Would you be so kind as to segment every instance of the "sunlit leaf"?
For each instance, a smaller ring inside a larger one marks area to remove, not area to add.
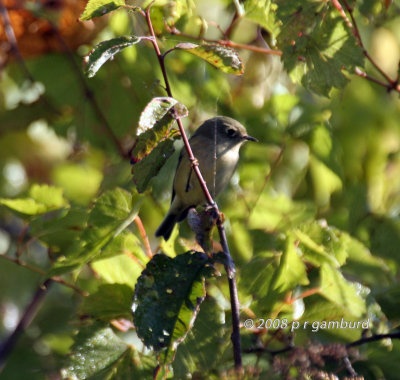
[[[125,0],[89,0],[84,11],[80,17],[80,20],[83,21],[92,19],[94,17],[98,17],[102,16],[119,8],[120,7],[125,5]]]
[[[204,278],[214,273],[207,256],[198,252],[188,252],[172,259],[164,254],[158,254],[152,258],[138,280],[135,290],[134,302],[132,309],[134,313],[134,322],[139,336],[146,345],[157,351],[163,350],[159,358],[162,363],[170,362],[174,355],[178,344],[184,339],[191,328],[205,295]]]
[[[191,43],[181,43],[175,46],[177,49],[181,49],[194,55],[199,57],[223,72],[231,74],[240,75],[244,73],[244,66],[238,53],[233,49],[229,47],[220,45],[198,45]]]
[[[0,205],[3,205],[12,210],[25,215],[39,215],[51,211],[68,207],[69,205],[67,201],[63,196],[63,189],[51,186],[34,184],[29,191],[29,196],[25,198],[13,199],[0,198]]]
[[[136,163],[152,152],[153,149],[162,141],[176,135],[177,130],[170,130],[176,119],[186,117],[188,113],[187,108],[176,100],[169,97],[160,97],[156,98],[153,98],[141,114],[137,131],[137,140],[131,154],[132,162]]]
[[[85,73],[89,78],[93,77],[105,62],[111,59],[118,53],[124,49],[138,43],[142,40],[142,37],[130,36],[123,36],[104,41],[95,46],[88,56],[84,57],[85,69]]]
[[[339,270],[327,264],[323,264],[321,267],[320,280],[320,294],[331,302],[336,305],[337,308],[342,310],[342,312],[355,317],[361,317],[365,310],[365,302],[357,290],[356,284],[351,283],[345,279]]]
[[[144,268],[148,258],[140,260],[136,255],[133,257],[127,254],[121,254],[114,256],[99,260],[97,260],[91,264],[93,269],[100,278],[105,282],[113,284],[115,283],[128,285],[133,289],[140,274]],[[108,245],[106,249],[108,249]]]

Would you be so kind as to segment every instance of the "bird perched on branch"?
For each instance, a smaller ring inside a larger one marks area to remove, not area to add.
[[[228,184],[236,168],[239,157],[239,149],[245,141],[258,141],[253,137],[249,136],[244,126],[234,119],[223,116],[217,116],[204,122],[195,132],[189,140],[194,156],[198,162],[200,170],[211,196],[216,197]],[[190,161],[185,147],[183,147],[179,159],[173,183],[173,190],[170,208],[165,218],[155,233],[157,237],[163,236],[165,240],[169,238],[175,224],[185,219],[190,208],[208,202]]]

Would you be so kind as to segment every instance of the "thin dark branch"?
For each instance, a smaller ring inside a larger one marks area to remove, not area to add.
[[[349,15],[351,19],[351,23],[350,26],[358,43],[362,50],[364,55],[381,75],[382,75],[388,83],[384,83],[365,75],[366,76],[360,75],[370,80],[387,88],[387,92],[394,90],[400,93],[400,87],[398,77],[396,80],[392,80],[381,68],[375,61],[368,52],[365,47],[363,43],[359,29],[353,13],[353,8],[349,4],[347,0],[342,0]],[[356,70],[356,74],[359,75],[359,74]]]
[[[181,32],[175,28],[168,28],[168,32],[173,35],[179,36],[194,40],[202,41],[210,43],[217,44],[234,48],[247,50],[263,54],[269,55],[273,55],[282,56],[282,51],[278,50],[268,49],[257,46],[237,43],[230,40],[207,39],[200,36],[189,35]]]
[[[237,22],[240,18],[240,16],[237,10],[236,10],[229,25],[226,29],[223,35],[226,40],[230,39],[230,37],[235,27]]]
[[[10,336],[1,344],[0,349],[0,373],[3,369],[7,358],[12,351],[20,336],[23,332],[30,324],[34,318],[41,305],[44,298],[52,281],[53,280],[47,279],[38,289],[26,309],[21,319],[16,327]]]
[[[364,337],[358,340],[353,342],[346,345],[346,348],[349,348],[354,347],[368,343],[377,341],[389,338],[392,339],[400,339],[400,330],[399,332],[384,334],[377,334],[370,337]]]
[[[245,350],[243,351],[246,353],[267,353],[272,356],[274,356],[288,352],[292,350],[292,349],[296,347],[293,345],[288,345],[288,346],[281,348],[283,349],[274,350],[270,350],[265,347],[252,347]]]
[[[205,181],[200,171],[198,161],[194,156],[180,118],[178,118],[177,122],[184,144],[186,150],[193,169],[199,181],[201,187],[208,203],[213,207],[218,217],[217,224],[222,248],[226,258],[225,267],[228,275],[229,281],[233,331],[231,337],[234,355],[235,369],[239,374],[242,370],[241,345],[240,339],[239,320],[239,305],[235,275],[235,268],[234,263],[231,257],[221,216],[218,206],[210,194]],[[164,57],[161,53],[157,41],[152,24],[150,13],[150,5],[146,11],[146,19],[150,33],[153,38],[152,43],[161,69],[165,84],[165,88],[168,96],[172,97],[172,93],[165,66]]]

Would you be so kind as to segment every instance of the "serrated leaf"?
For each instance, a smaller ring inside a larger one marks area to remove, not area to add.
[[[0,203],[13,211],[19,212],[19,213],[30,216],[43,214],[52,211],[68,207],[69,205],[67,201],[63,196],[63,189],[51,186],[34,184],[29,191],[29,196],[25,198],[13,199],[0,198]]]
[[[118,53],[124,49],[140,42],[144,38],[133,36],[123,36],[104,41],[95,46],[89,54],[84,59],[85,66],[84,70],[86,75],[90,78],[94,76],[104,63],[111,59]]]
[[[303,251],[305,259],[311,263],[316,266],[320,266],[324,263],[327,263],[335,267],[340,267],[340,264],[334,255],[332,255],[332,252],[327,252],[324,246],[318,242],[314,241],[308,234],[304,232],[300,229],[296,229],[293,233],[296,238],[298,239],[301,244],[301,248]]]
[[[158,144],[156,148],[152,150],[152,152],[137,163],[133,165],[132,169],[133,179],[136,185],[137,190],[140,194],[145,191],[151,179],[158,173],[165,163],[168,158],[173,154],[175,150],[173,146],[175,140],[179,138],[179,136],[175,136],[164,140]]]
[[[337,308],[342,310],[342,312],[357,318],[362,316],[366,309],[365,302],[363,298],[358,293],[356,285],[346,280],[339,270],[327,264],[322,264],[320,271],[320,290],[319,294],[331,302],[335,304]]]
[[[86,6],[84,11],[79,19],[82,21],[89,20],[95,17],[99,17],[104,15],[119,8],[120,7],[125,5],[125,0],[89,0]]]
[[[205,277],[209,277],[213,272],[213,268],[209,263],[208,257],[202,253],[190,251],[173,258],[160,254],[155,255],[148,264],[137,282],[132,309],[134,313],[134,322],[138,336],[142,339],[146,346],[152,347],[155,351],[162,351],[159,357],[162,364],[171,362],[179,344],[186,336],[191,327],[198,312],[200,304],[203,300],[205,295],[204,282]]]
[[[133,290],[129,286],[121,284],[103,284],[105,285],[100,285],[96,292],[88,296],[83,298],[82,302],[79,307],[78,311],[80,315],[88,316],[106,322],[110,321],[114,319],[122,318],[130,320],[131,318],[131,306]]]
[[[49,276],[57,275],[71,271],[99,257],[105,247],[115,238],[124,231],[127,226],[132,223],[138,212],[142,199],[140,196],[134,196],[130,193],[120,188],[108,191],[99,197],[89,215],[87,227],[81,236],[81,240],[76,244],[71,246],[67,252],[63,252],[65,256],[60,257],[50,270]],[[122,252],[115,252],[116,255]]]
[[[149,358],[142,356],[131,346],[127,344],[114,334],[111,328],[97,324],[91,326],[82,328],[76,338],[66,365],[61,371],[62,377],[70,379],[111,379],[115,380],[134,379],[145,379],[152,378],[152,373],[155,363]]]
[[[158,97],[152,99],[141,114],[137,131],[137,140],[131,154],[132,162],[136,163],[152,152],[153,149],[162,141],[176,135],[178,131],[170,130],[176,119],[185,117],[189,114],[187,108],[176,100],[169,97]]]
[[[286,69],[290,72],[292,79],[303,84],[307,88],[319,94],[328,96],[332,88],[343,88],[348,81],[342,69],[352,72],[357,65],[363,66],[364,58],[362,52],[350,30],[346,25],[342,17],[337,14],[337,9],[329,2],[317,2],[308,0],[306,1],[295,1],[287,2],[279,1],[276,15],[282,25],[277,41],[283,52],[282,60]]]
[[[218,45],[198,45],[191,43],[179,43],[175,48],[183,50],[201,58],[213,66],[222,71],[226,73],[238,75],[242,75],[244,72],[244,66],[239,55],[236,50],[226,46]]]

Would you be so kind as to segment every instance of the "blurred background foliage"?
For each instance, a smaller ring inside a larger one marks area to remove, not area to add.
[[[246,69],[242,76],[226,75],[190,54],[176,50],[165,58],[173,95],[189,109],[189,116],[182,121],[190,134],[206,118],[227,114],[243,123],[259,144],[249,144],[242,151],[240,163],[229,187],[219,198],[220,209],[224,212],[230,247],[238,269],[238,281],[242,318],[286,318],[290,321],[369,320],[371,333],[386,333],[400,326],[400,289],[400,106],[399,93],[352,74],[356,65],[377,76],[354,41],[340,57],[331,54],[330,45],[321,56],[333,62],[331,72],[314,59],[314,70],[284,55],[298,24],[289,18],[300,2],[261,1],[159,0],[153,6],[152,17],[163,51],[182,41],[197,41],[170,31],[175,28],[187,35],[219,40],[239,9],[244,14],[234,23],[229,38],[236,43],[283,49],[284,58],[243,49],[238,50]],[[18,342],[0,375],[1,379],[53,379],[70,376],[77,378],[151,378],[155,357],[143,347],[130,325],[130,294],[148,258],[140,224],[134,223],[115,239],[110,236],[132,213],[131,204],[141,219],[154,254],[160,248],[172,257],[195,246],[193,236],[185,221],[168,242],[160,242],[152,236],[167,210],[177,154],[167,161],[143,196],[137,194],[132,180],[130,161],[122,156],[104,126],[108,124],[124,150],[131,146],[141,112],[154,96],[165,96],[160,70],[151,44],[145,41],[126,49],[102,67],[93,79],[83,79],[81,61],[96,43],[119,35],[148,35],[144,19],[121,8],[105,17],[77,23],[87,1],[1,1],[7,7],[23,60],[13,56],[4,31],[4,18],[0,28],[0,200],[0,340],[10,335],[48,269],[91,296],[87,297],[58,282],[52,286],[39,313]],[[208,280],[208,294],[192,331],[179,349],[173,367],[175,378],[228,378],[231,372],[230,317],[226,276]],[[300,378],[307,375],[346,374],[345,358],[328,344],[351,342],[361,337],[361,329],[297,330],[294,339],[295,349],[283,355],[244,353],[246,378]],[[356,1],[355,15],[365,47],[379,66],[394,80],[397,76],[400,57],[400,2]],[[356,372],[368,379],[398,377],[400,342],[386,340],[361,346],[348,353]],[[274,350],[287,346],[292,338],[288,330],[242,330],[244,351],[256,346]],[[329,7],[328,18],[341,20],[324,34],[318,18],[308,25],[318,53],[329,38],[345,33],[345,22],[330,2],[305,2],[312,7]],[[89,356],[93,347],[103,347],[104,358],[92,357],[93,369],[78,360],[77,351]],[[299,35],[297,55],[314,56]],[[292,26],[285,33],[277,18]],[[92,246],[101,237],[103,246]],[[105,364],[113,351],[117,356]],[[53,187],[31,187],[37,183]]]

